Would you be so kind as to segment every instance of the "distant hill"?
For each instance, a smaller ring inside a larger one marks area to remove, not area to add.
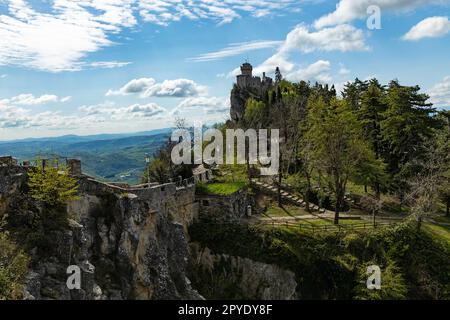
[[[171,128],[157,130],[127,134],[105,134],[86,136],[69,135],[51,138],[34,138],[11,141],[0,142],[0,155],[11,155],[21,160],[27,160],[39,157],[58,156],[82,159],[83,172],[106,181],[111,181],[133,183],[139,182],[145,167],[145,153],[153,154],[170,138]]]

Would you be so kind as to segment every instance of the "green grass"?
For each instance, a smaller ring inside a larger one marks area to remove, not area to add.
[[[246,183],[242,182],[227,182],[223,183],[212,183],[204,184],[202,183],[197,185],[197,191],[200,193],[216,195],[222,195],[226,196],[231,195],[235,193],[240,190],[246,186]]]
[[[424,223],[424,230],[432,236],[450,245],[450,226],[436,225],[437,224],[428,223]]]
[[[270,206],[265,213],[269,216],[276,217],[284,217],[304,215],[310,214],[307,211],[302,208],[290,205],[285,205],[281,208],[276,205],[272,205],[274,206]]]

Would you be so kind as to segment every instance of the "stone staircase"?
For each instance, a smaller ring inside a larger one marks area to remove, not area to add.
[[[282,189],[281,194],[282,200],[286,201],[293,204],[301,207],[306,208],[306,203],[304,200],[297,196],[287,191]],[[253,179],[252,182],[255,186],[267,192],[272,194],[277,195],[278,191],[278,187],[272,184],[270,184],[256,180]],[[310,203],[310,210],[313,212],[325,213],[326,209],[325,208],[321,208],[317,205]]]

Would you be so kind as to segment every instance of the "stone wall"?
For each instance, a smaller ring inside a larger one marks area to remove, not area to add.
[[[199,205],[199,213],[200,217],[209,217],[218,220],[234,221],[245,217],[249,214],[248,207],[253,207],[254,203],[253,198],[249,196],[246,189],[242,189],[235,193],[228,196],[197,193],[196,198]]]

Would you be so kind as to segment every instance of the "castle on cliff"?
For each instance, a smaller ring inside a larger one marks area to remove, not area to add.
[[[273,87],[273,82],[272,78],[266,76],[265,72],[263,72],[262,80],[260,77],[252,75],[253,68],[251,64],[246,62],[241,65],[240,70],[241,68],[241,74],[237,76],[237,86],[241,89],[249,89],[255,91],[261,95]]]

